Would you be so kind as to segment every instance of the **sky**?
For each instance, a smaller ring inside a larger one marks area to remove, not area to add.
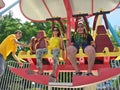
[[[12,11],[13,13],[13,18],[19,18],[23,21],[21,22],[30,21],[24,17],[21,12],[19,6],[19,4],[16,4],[16,5],[5,13],[2,15],[8,14],[9,11]],[[0,13],[2,11],[14,3],[15,2],[19,0],[3,0],[5,4],[5,7],[0,10]]]
[[[118,28],[116,27],[120,27],[120,8],[117,9],[109,14],[107,14],[107,19],[108,19],[112,26]],[[19,8],[19,4],[15,5],[11,10],[13,13],[13,18],[19,18],[23,21],[21,22],[30,21],[24,17],[21,12]],[[12,3],[18,0],[3,0],[5,3],[5,7],[4,8],[0,10],[0,13],[2,11],[7,7],[12,4],[14,4]],[[92,25],[93,18],[90,18],[89,21],[91,27]],[[8,14],[9,10],[7,12],[2,15],[7,14]]]

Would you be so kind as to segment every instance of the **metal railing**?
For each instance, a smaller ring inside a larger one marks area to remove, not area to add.
[[[0,90],[120,90],[120,76],[118,76],[114,78],[110,79],[112,80],[107,80],[104,82],[98,84],[90,85],[85,87],[77,88],[71,88],[67,87],[69,88],[62,87],[58,86],[60,87],[51,87],[43,85],[38,84],[34,82],[29,81],[16,75],[10,71],[8,65],[12,66],[13,67],[17,68],[19,67],[18,63],[13,61],[9,61],[8,63],[7,61],[6,69],[4,74],[0,79]],[[60,72],[58,79],[58,82],[65,82],[66,84],[72,82],[72,79],[71,79],[73,75],[73,72]],[[24,63],[24,66],[21,68],[27,68],[29,67],[29,63]],[[48,76],[49,72],[47,72],[43,74],[47,74]]]

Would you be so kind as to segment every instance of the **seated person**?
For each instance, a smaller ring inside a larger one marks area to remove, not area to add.
[[[76,75],[82,75],[82,71],[81,73],[80,70],[78,66],[77,65],[76,59],[76,55],[79,50],[80,47],[82,47],[83,51],[88,57],[88,68],[86,76],[87,75],[94,75],[92,74],[92,70],[95,60],[95,47],[94,49],[95,45],[95,44],[91,35],[85,32],[85,27],[83,23],[79,23],[77,28],[77,32],[73,34],[71,41],[71,45],[67,47],[67,51],[70,51],[66,53],[68,54],[67,55],[71,63],[75,69]]]
[[[43,73],[42,64],[42,55],[46,53],[48,50],[48,49],[51,50],[51,54],[53,55],[53,70],[51,76],[52,78],[56,78],[56,72],[57,68],[58,60],[60,53],[60,48],[63,48],[62,38],[60,36],[60,32],[58,28],[56,27],[54,27],[52,31],[52,36],[48,41],[48,47],[46,48],[40,48],[36,50],[37,65],[37,66],[39,70],[41,75]]]
[[[36,53],[36,49],[41,48],[46,48],[47,47],[46,42],[46,35],[44,30],[40,30],[37,34],[36,37],[33,36],[30,41],[30,54],[35,54]]]

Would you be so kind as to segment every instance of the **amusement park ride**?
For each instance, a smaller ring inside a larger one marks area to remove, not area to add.
[[[90,32],[95,41],[96,45],[96,60],[95,64],[93,68],[93,71],[97,71],[99,73],[95,76],[78,76],[76,75],[72,77],[72,82],[66,86],[73,87],[78,87],[82,85],[84,85],[84,86],[89,84],[98,83],[119,75],[120,75],[120,68],[111,68],[109,62],[112,60],[120,60],[120,41],[118,37],[116,36],[115,32],[111,27],[111,25],[107,19],[106,13],[107,14],[108,14],[118,8],[120,3],[119,0],[86,0],[88,1],[82,0],[19,0],[19,3],[20,9],[23,15],[28,19],[35,22],[40,22],[51,21],[52,23],[52,28],[56,22],[56,21],[61,25],[61,29],[65,35],[67,37],[64,37],[67,43],[66,48],[70,43],[71,30],[74,29],[75,32],[76,30],[77,24],[80,16],[81,17],[85,20],[84,21],[89,34]],[[45,85],[52,86],[52,85],[57,87],[62,86],[60,85],[64,86],[61,81],[61,83],[55,82],[49,82],[49,76],[47,75],[29,75],[27,72],[28,69],[33,70],[37,70],[36,68],[35,61],[36,59],[35,54],[31,54],[31,50],[27,51],[28,52],[20,51],[18,55],[18,56],[26,60],[30,63],[30,67],[28,68],[18,68],[10,67],[11,72],[15,73],[19,76],[31,81],[41,84]],[[62,65],[58,65],[58,74],[59,76],[59,72],[74,72],[74,69],[67,58],[67,56],[63,58],[62,56],[63,51],[61,49],[61,57],[60,55],[61,61],[59,62],[66,62]],[[81,48],[80,47],[79,52],[76,56],[77,59],[80,64],[79,66],[81,70],[87,70],[87,55],[84,54]],[[49,65],[43,65],[43,68],[45,72],[51,72],[52,68],[52,56],[50,52],[52,51],[48,50],[48,53],[43,56],[43,58],[47,58],[48,62],[49,60]],[[110,33],[114,36],[118,44],[117,48],[114,47],[109,37]],[[94,17],[93,26],[91,30],[87,19],[91,17]],[[62,20],[66,20],[67,22],[66,23],[67,29],[65,30]],[[2,7],[5,5],[0,2],[0,6]],[[104,20],[104,24],[103,25],[102,20]]]

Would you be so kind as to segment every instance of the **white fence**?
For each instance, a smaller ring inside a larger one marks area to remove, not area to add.
[[[75,88],[71,88],[59,87],[61,86],[57,87],[54,87],[41,85],[34,82],[29,81],[22,78],[14,74],[9,70],[8,65],[18,68],[16,67],[19,67],[18,63],[12,61],[8,61],[10,62],[7,62],[6,70],[4,74],[0,79],[0,90],[120,90],[120,76],[118,76],[112,79],[102,83],[96,85],[86,86],[88,87]],[[73,75],[73,72],[61,72],[59,75],[58,83],[59,82],[65,82],[66,84],[70,82],[72,82],[71,79]],[[25,63],[23,68],[25,68],[29,67],[29,64],[27,63]],[[48,74],[50,73],[46,73],[44,74]]]

